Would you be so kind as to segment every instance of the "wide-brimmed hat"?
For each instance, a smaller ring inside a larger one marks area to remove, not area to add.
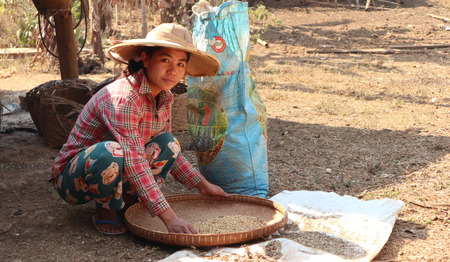
[[[141,56],[142,51],[147,47],[155,46],[171,48],[188,52],[190,56],[186,69],[186,74],[196,77],[201,76],[215,76],[219,70],[220,66],[219,60],[212,55],[196,49],[192,43],[191,35],[187,29],[179,24],[171,23],[163,23],[154,28],[151,32],[148,33],[145,39],[135,39],[122,41],[110,47],[107,51],[108,55],[113,59],[121,63],[127,63],[132,59],[138,61]]]

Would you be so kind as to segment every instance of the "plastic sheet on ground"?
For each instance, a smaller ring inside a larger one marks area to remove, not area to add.
[[[2,105],[1,110],[1,115],[4,115],[14,113],[14,112],[19,110],[20,109],[18,105],[12,102],[4,105]]]
[[[283,191],[270,199],[283,205],[288,211],[289,220],[287,226],[273,235],[271,240],[251,245],[243,245],[238,248],[222,247],[214,248],[201,252],[190,249],[183,249],[160,261],[165,262],[178,261],[182,262],[201,261],[224,261],[227,257],[229,261],[326,261],[330,262],[339,261],[353,261],[360,262],[373,260],[386,243],[391,233],[398,214],[401,210],[404,203],[398,200],[386,199],[365,201],[349,196],[340,196],[334,193],[315,191]]]

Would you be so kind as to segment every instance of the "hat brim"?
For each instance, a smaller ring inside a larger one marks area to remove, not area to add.
[[[213,76],[217,74],[220,68],[220,62],[217,58],[210,54],[205,52],[163,40],[158,40],[150,41],[143,39],[135,39],[131,40],[127,40],[111,46],[107,51],[110,58],[118,62],[127,64],[132,59],[136,60],[145,48],[146,47],[165,47],[183,51],[190,53],[190,58],[187,64],[186,70],[186,74],[194,77],[207,76]]]

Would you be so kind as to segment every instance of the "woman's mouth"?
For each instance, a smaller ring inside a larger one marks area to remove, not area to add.
[[[162,79],[169,84],[176,84],[176,81],[171,79],[165,78]]]

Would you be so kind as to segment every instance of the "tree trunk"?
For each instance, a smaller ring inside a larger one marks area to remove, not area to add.
[[[73,32],[73,20],[70,11],[61,11],[54,15],[55,21],[56,37],[58,49],[58,54],[60,65],[60,71],[62,80],[71,79],[77,79],[79,76],[78,70],[77,51],[74,33]]]
[[[141,17],[142,23],[141,21],[142,27],[142,38],[145,38],[147,34],[148,27],[147,26],[146,9],[146,0],[141,0]]]
[[[101,27],[100,22],[101,24],[99,13],[99,5],[98,1],[101,1],[99,0],[92,0],[92,19],[91,17],[92,25],[92,33],[91,40],[92,52],[99,57],[103,65],[105,61],[105,56],[103,52],[101,33]]]

